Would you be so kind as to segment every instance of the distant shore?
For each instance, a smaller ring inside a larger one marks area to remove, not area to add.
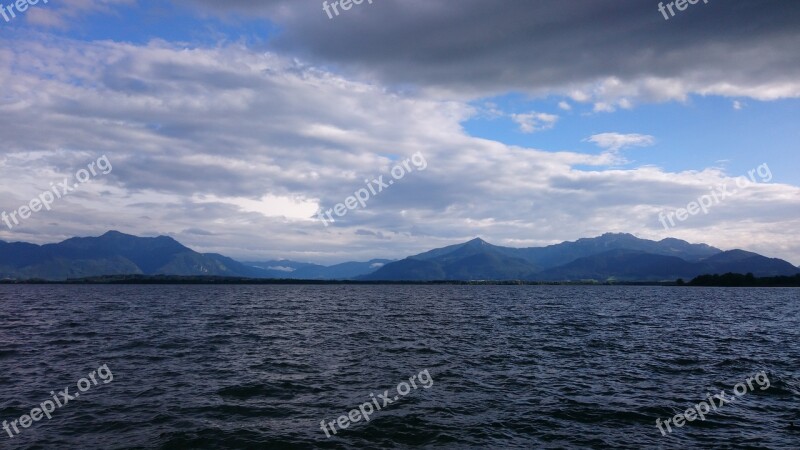
[[[276,279],[243,278],[239,277],[151,275],[129,275],[90,277],[57,281],[37,279],[21,280],[0,280],[0,284],[44,284],[67,285],[106,284],[154,285],[164,284],[171,285],[187,284],[192,285],[510,285],[555,285],[578,286],[671,286],[694,287],[800,287],[800,274],[790,277],[786,276],[758,278],[748,274],[744,275],[728,273],[723,275],[703,275],[695,278],[687,283],[680,279],[673,281],[594,281],[590,280],[572,281],[481,280],[396,281],[322,280]]]

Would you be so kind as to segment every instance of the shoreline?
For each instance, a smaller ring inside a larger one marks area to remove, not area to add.
[[[751,276],[734,274],[724,275],[702,275],[687,283],[682,280],[670,281],[596,281],[592,280],[570,281],[489,280],[452,280],[408,281],[316,280],[290,279],[266,279],[231,277],[205,276],[139,275],[128,275],[93,277],[62,280],[48,280],[38,279],[16,280],[8,279],[0,280],[0,285],[24,284],[29,285],[106,285],[110,284],[137,285],[452,285],[456,286],[475,285],[488,285],[511,286],[519,285],[546,286],[647,286],[682,287],[800,287],[800,275],[792,277],[779,277],[755,278]]]

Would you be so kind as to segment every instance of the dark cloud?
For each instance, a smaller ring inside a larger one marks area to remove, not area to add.
[[[279,23],[283,29],[274,45],[285,51],[304,55],[314,61],[332,63],[361,75],[369,73],[391,83],[417,85],[477,95],[517,90],[531,92],[577,89],[586,91],[587,84],[612,78],[631,84],[623,88],[607,85],[586,92],[598,101],[625,98],[648,100],[673,99],[692,92],[750,96],[766,99],[800,96],[800,2],[781,0],[748,1],[742,0],[703,0],[665,21],[655,0],[497,0],[378,0],[372,5],[364,3],[329,21],[318,0],[232,1],[184,0],[220,12],[246,12],[249,17],[261,15]]]

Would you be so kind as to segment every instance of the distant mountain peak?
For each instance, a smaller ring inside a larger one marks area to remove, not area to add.
[[[178,244],[182,246],[177,240],[169,236],[165,235],[160,235],[156,237],[141,237],[125,233],[115,230],[110,230],[97,238],[99,239],[106,239],[138,241],[146,240],[165,241],[169,241]],[[87,239],[92,239],[91,237]]]
[[[99,237],[119,237],[117,236],[134,237],[131,235],[129,235],[116,230],[110,230],[108,231]]]
[[[606,240],[610,240],[627,239],[625,240],[632,239],[639,240],[639,238],[632,234],[628,233],[615,233],[609,232],[605,233],[598,238]]]
[[[731,250],[725,251],[726,254],[740,256],[745,257],[760,256],[756,253],[740,249],[733,249]]]

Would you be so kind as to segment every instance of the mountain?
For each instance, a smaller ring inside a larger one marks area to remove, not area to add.
[[[297,262],[288,260],[269,260],[271,261],[253,262],[243,262],[250,266],[264,271],[267,277],[281,279],[292,279],[299,273],[310,273],[314,274],[323,271],[326,267],[317,264]]]
[[[538,266],[545,268],[551,268],[566,264],[580,258],[602,253],[613,250],[626,250],[637,251],[657,255],[678,257],[687,261],[698,261],[721,252],[721,250],[704,244],[691,244],[685,241],[669,238],[659,241],[655,241],[638,238],[630,234],[618,233],[608,233],[595,238],[586,238],[571,242],[566,242],[539,248],[508,249],[506,250],[533,263]]]
[[[34,279],[57,280],[116,275],[148,275],[213,276],[259,278],[324,279],[350,279],[373,272],[391,260],[375,260],[367,262],[350,262],[328,267],[314,264],[277,261],[262,263],[242,263],[222,255],[210,253],[206,254],[199,253],[166,236],[146,238],[124,234],[117,231],[110,231],[99,237],[75,237],[56,244],[37,245],[26,243],[9,243],[0,241],[0,279]]]
[[[263,271],[243,264],[221,255],[196,253],[168,236],[145,238],[128,235],[115,231],[110,231],[99,237],[70,238],[60,243],[39,246],[25,243],[8,243],[0,241],[0,278],[28,279],[35,278],[54,280],[95,276],[139,274],[152,275],[164,274],[175,275],[203,275],[253,277],[265,276]]]
[[[479,238],[465,243],[432,250],[410,258],[422,260],[433,260],[449,254],[462,248],[467,248],[474,252],[486,250],[491,250],[511,257],[523,259],[540,268],[551,268],[571,262],[579,258],[617,249],[634,250],[659,255],[679,257],[688,261],[698,261],[721,252],[721,250],[704,244],[691,244],[685,241],[672,238],[656,241],[641,239],[629,234],[607,233],[599,237],[579,239],[573,242],[565,242],[544,247],[518,248],[503,247],[492,245]]]
[[[412,280],[417,281],[452,280],[475,280],[524,279],[534,271],[535,266],[521,258],[509,256],[506,248],[494,246],[480,239],[476,239],[464,244],[455,245],[430,251],[404,260],[388,264],[369,275],[359,278],[365,280],[398,281]]]
[[[393,262],[392,260],[380,259],[376,259],[365,262],[347,262],[331,266],[326,266],[314,264],[283,260],[260,262],[249,262],[245,264],[264,270],[268,277],[272,278],[293,279],[318,280],[348,280],[371,273],[388,263]]]
[[[284,260],[243,263],[219,254],[199,253],[166,236],[144,238],[110,231],[101,236],[72,238],[56,244],[41,245],[0,242],[0,279],[39,279],[52,280],[123,275],[213,276],[247,278],[314,280],[432,281],[443,280],[495,280],[578,281],[582,280],[657,281],[693,278],[703,274],[750,273],[758,277],[792,276],[800,272],[798,268],[785,261],[741,250],[722,251],[704,244],[693,244],[675,239],[656,241],[641,239],[629,234],[611,234],[543,247],[513,248],[493,245],[481,239],[432,250],[398,261],[379,259],[363,262],[350,262],[328,266]]]
[[[694,264],[675,256],[668,256],[653,254],[635,250],[616,249],[596,255],[580,258],[561,266],[543,271],[534,275],[535,279],[543,281],[582,280],[625,280],[648,281],[675,280],[679,278],[692,278],[696,270]]]
[[[741,250],[732,250],[712,256],[701,261],[703,266],[701,270],[705,270],[702,274],[751,273],[757,277],[766,277],[789,276],[794,275],[800,272],[797,267],[786,261],[776,258],[768,258],[758,254]]]
[[[534,278],[543,281],[578,280],[590,279],[597,280],[617,279],[622,280],[651,281],[674,280],[680,278],[690,279],[705,274],[750,273],[757,277],[791,276],[800,272],[796,267],[783,260],[765,257],[754,253],[737,250],[723,252],[696,262],[687,261],[677,257],[650,254],[632,250],[614,250],[607,252],[579,259],[565,265],[538,273]]]
[[[363,280],[386,281],[480,280],[576,281],[581,280],[659,281],[686,278],[690,279],[699,275],[730,272],[751,273],[760,276],[794,275],[799,270],[786,261],[739,250],[725,252],[705,244],[693,244],[673,238],[656,241],[641,239],[629,234],[608,234],[593,238],[587,238],[544,247],[524,248],[513,248],[496,246],[479,239],[430,251],[388,264],[371,274],[358,278]]]

